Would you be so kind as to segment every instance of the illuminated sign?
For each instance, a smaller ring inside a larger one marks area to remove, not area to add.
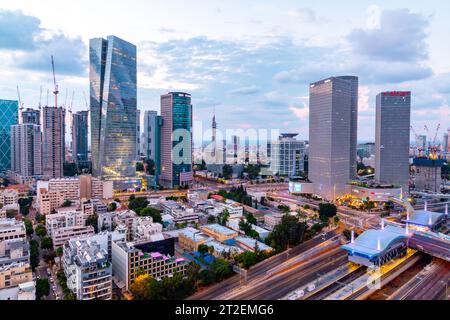
[[[387,92],[383,93],[383,95],[394,96],[406,96],[410,94],[410,92],[398,91],[393,91],[391,92]]]

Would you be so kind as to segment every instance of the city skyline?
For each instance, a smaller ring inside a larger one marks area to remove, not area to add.
[[[86,109],[82,93],[88,91],[88,39],[104,34],[114,34],[136,44],[138,60],[138,107],[142,113],[148,110],[158,110],[159,96],[169,91],[187,91],[193,95],[194,120],[202,120],[207,128],[215,108],[219,128],[276,128],[283,132],[297,132],[300,139],[308,139],[308,88],[311,81],[339,74],[355,74],[360,80],[358,141],[375,141],[375,97],[378,92],[389,90],[407,90],[414,92],[412,124],[420,134],[425,124],[434,126],[450,115],[448,84],[450,65],[444,57],[448,45],[438,39],[444,35],[446,4],[424,5],[417,2],[397,5],[376,5],[363,1],[341,8],[323,4],[315,5],[305,2],[301,8],[292,1],[284,1],[283,9],[274,9],[273,4],[252,2],[246,12],[235,17],[231,15],[237,4],[219,4],[211,1],[199,9],[196,3],[192,11],[193,19],[203,17],[205,21],[190,24],[181,31],[179,22],[168,22],[161,18],[168,12],[155,3],[155,12],[162,14],[143,29],[149,33],[133,33],[130,29],[148,21],[130,20],[124,15],[124,24],[113,25],[121,6],[116,2],[107,2],[110,15],[94,28],[76,25],[71,19],[55,23],[45,11],[27,1],[5,2],[0,10],[0,23],[7,33],[0,45],[0,52],[5,58],[5,74],[15,74],[16,81],[0,82],[5,99],[17,99],[15,84],[20,84],[24,106],[36,108],[39,102],[39,85],[44,87],[42,105],[46,103],[45,90],[51,86],[51,68],[47,52],[55,54],[56,69],[61,89],[60,100],[63,104],[65,89],[75,90],[74,111]],[[29,44],[10,36],[25,34],[20,32],[30,33]],[[190,67],[190,72],[177,76],[177,72],[183,63]],[[217,21],[210,30],[200,27],[211,20],[211,15]],[[146,5],[138,1],[132,10],[145,11]],[[247,26],[246,32],[236,33],[237,26]],[[251,21],[254,13],[261,17],[261,21]],[[19,21],[14,32],[7,27]],[[344,14],[339,19],[332,9]],[[281,18],[287,20],[281,29]],[[20,76],[30,72],[32,77]],[[175,1],[172,5],[185,5]],[[336,32],[331,36],[330,27]],[[396,21],[408,21],[401,24]]]

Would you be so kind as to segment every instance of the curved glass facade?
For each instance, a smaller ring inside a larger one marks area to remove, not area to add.
[[[136,130],[137,94],[136,75],[137,71],[136,62],[136,46],[114,36],[109,36],[105,39],[91,39],[90,44],[90,81],[91,103],[91,139],[93,174],[106,179],[117,179],[135,177],[136,147]]]

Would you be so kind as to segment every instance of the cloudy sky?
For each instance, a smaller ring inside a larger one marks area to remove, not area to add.
[[[208,125],[215,109],[220,128],[276,128],[283,132],[298,132],[301,138],[308,139],[308,84],[332,75],[356,75],[360,77],[359,140],[374,140],[374,98],[378,92],[386,90],[411,90],[413,94],[412,122],[418,133],[423,133],[425,124],[433,131],[439,122],[446,129],[450,124],[450,2],[438,0],[417,1],[315,0],[226,0],[164,1],[124,0],[57,0],[1,0],[0,6],[0,98],[17,99],[16,85],[20,86],[22,99],[26,106],[37,107],[40,97],[40,86],[43,86],[42,103],[46,103],[47,89],[52,89],[50,54],[55,56],[62,101],[69,104],[74,90],[74,110],[86,109],[84,94],[88,95],[88,40],[113,34],[138,46],[138,105],[141,110],[159,110],[159,95],[169,90],[183,90],[192,93],[195,119],[204,121]]]

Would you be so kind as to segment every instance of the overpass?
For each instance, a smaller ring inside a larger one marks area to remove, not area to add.
[[[410,193],[415,195],[419,195],[425,197],[441,199],[450,199],[450,194],[434,193],[429,193],[417,191],[411,191]]]

